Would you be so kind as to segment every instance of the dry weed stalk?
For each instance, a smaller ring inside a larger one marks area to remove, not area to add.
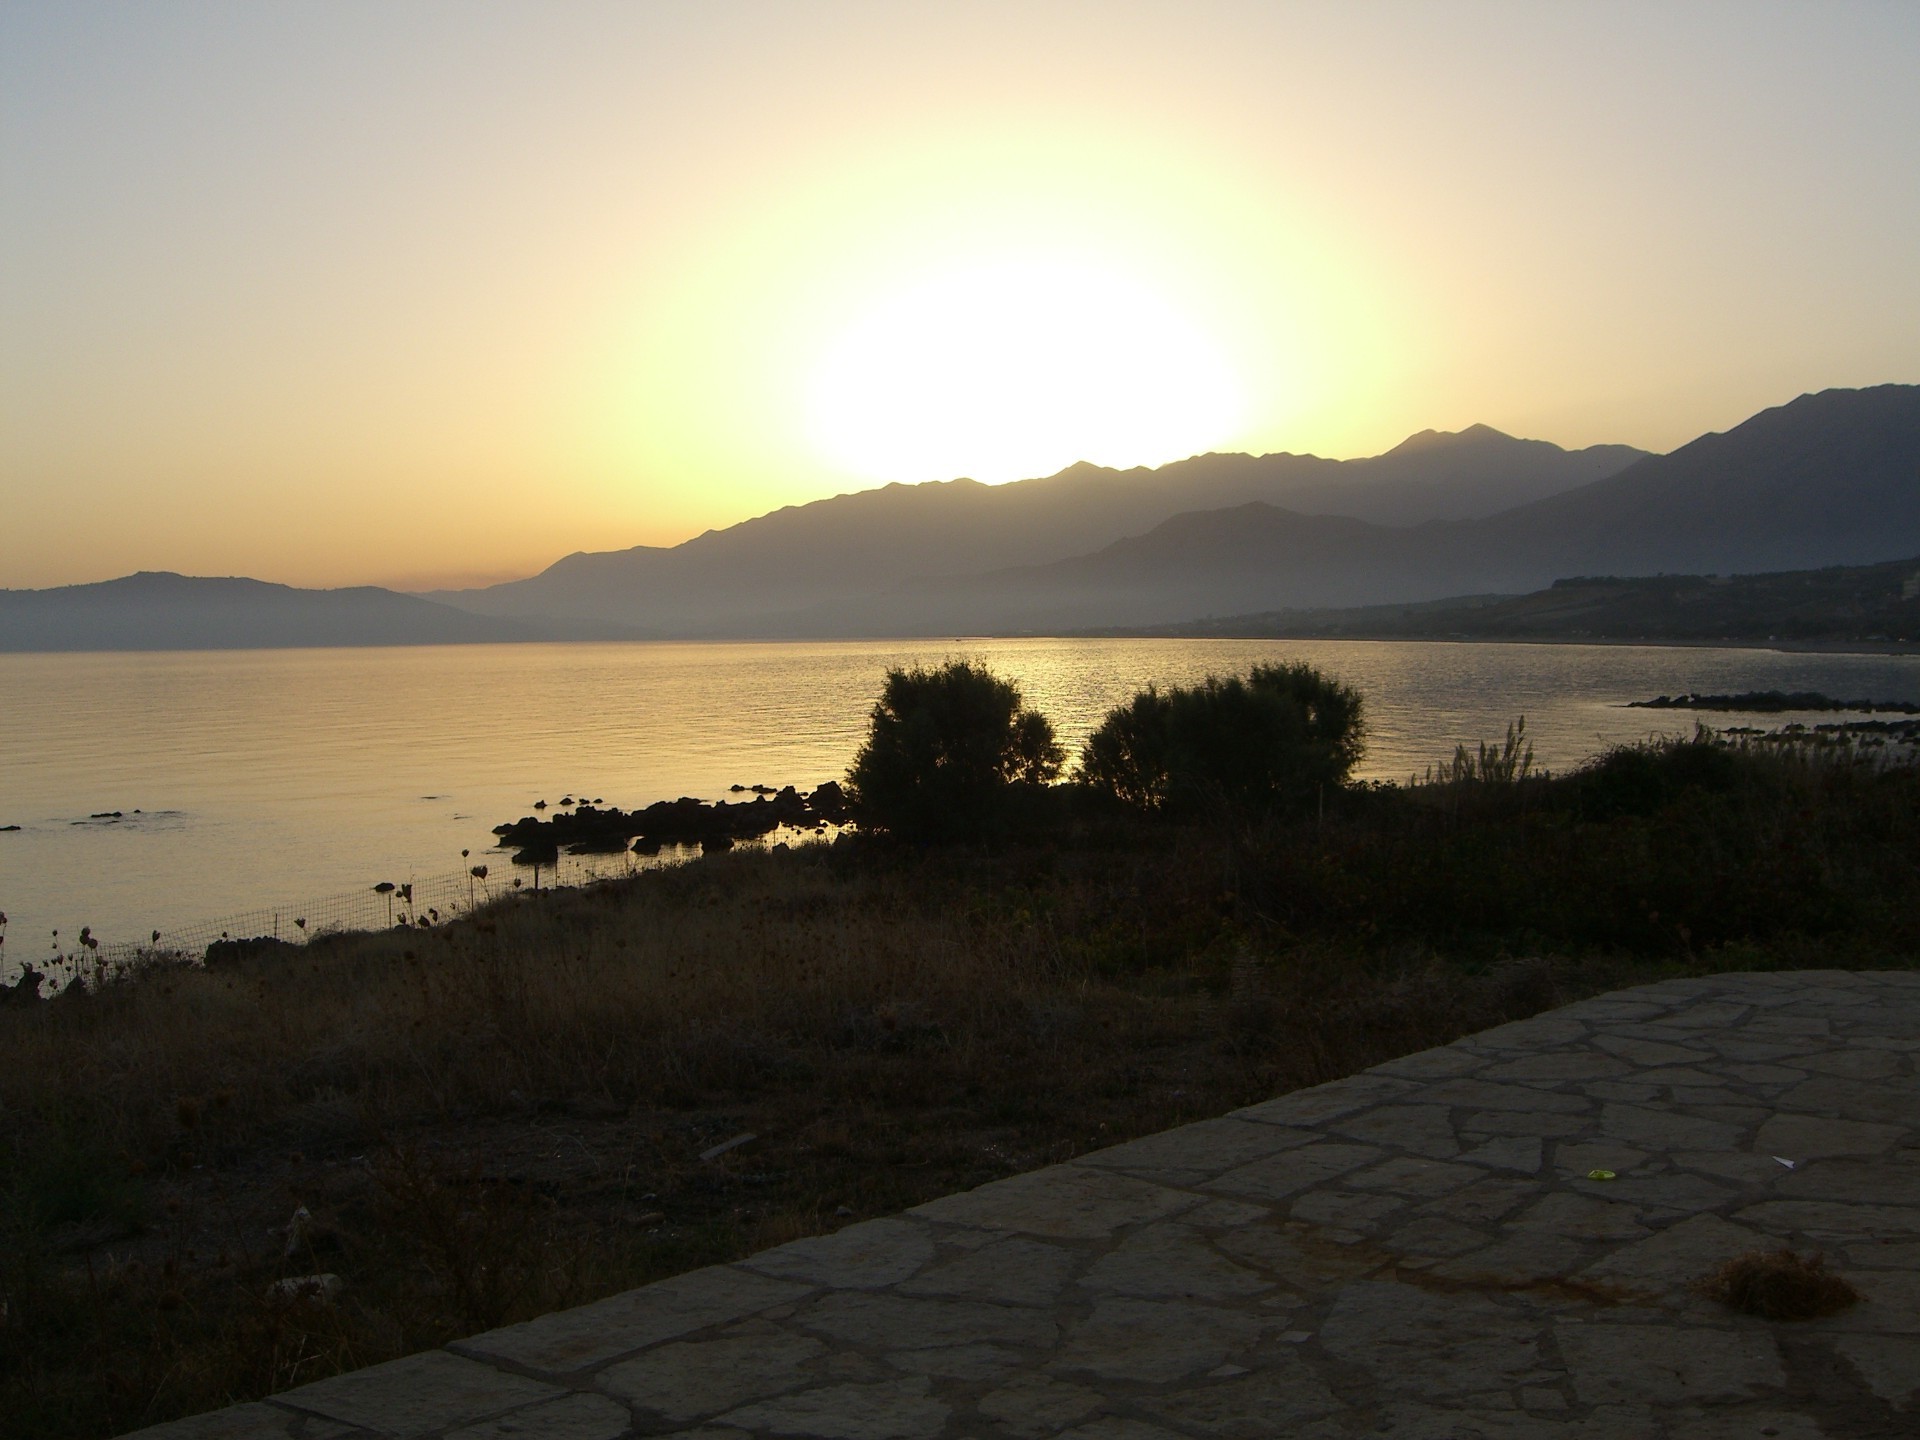
[[[1804,1321],[1837,1314],[1860,1301],[1859,1292],[1842,1277],[1826,1272],[1823,1254],[1803,1256],[1786,1247],[1775,1251],[1751,1251],[1730,1259],[1699,1283],[1700,1293],[1742,1312],[1775,1321]]]

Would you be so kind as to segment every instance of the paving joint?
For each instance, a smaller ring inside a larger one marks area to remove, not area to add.
[[[140,1440],[731,1440],[811,1436],[827,1440],[1039,1440],[1225,1440],[1283,1435],[1312,1440],[1718,1440],[1920,1434],[1920,972],[1805,971],[1687,978],[1617,991],[1374,1067],[1366,1072],[808,1239],[240,1406],[140,1431]],[[1742,1315],[1700,1295],[1696,1282],[1734,1254],[1786,1246],[1820,1253],[1864,1298],[1838,1316],[1789,1324]]]

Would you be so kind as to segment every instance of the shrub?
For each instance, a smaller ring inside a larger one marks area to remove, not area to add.
[[[1525,717],[1508,724],[1504,742],[1496,747],[1480,741],[1475,752],[1462,743],[1457,745],[1452,760],[1435,771],[1432,766],[1416,783],[1431,786],[1522,786],[1534,775],[1533,764],[1534,754],[1532,741],[1525,735]]]
[[[1776,1251],[1751,1251],[1730,1259],[1696,1286],[1701,1293],[1739,1311],[1771,1320],[1807,1321],[1836,1314],[1859,1302],[1860,1294],[1845,1278],[1826,1272],[1823,1255],[1804,1256],[1784,1247]]]
[[[1691,741],[1674,740],[1658,744],[1616,747],[1593,760],[1575,775],[1582,817],[1599,821],[1618,816],[1647,816],[1686,798],[1725,793],[1743,784],[1766,786],[1766,769],[1742,765],[1734,752],[1713,742],[1710,732],[1699,730]]]
[[[1360,694],[1305,663],[1256,666],[1246,679],[1210,677],[1197,686],[1145,690],[1111,712],[1083,749],[1076,778],[1138,809],[1178,813],[1223,808],[1242,812],[1297,810],[1313,803],[1326,787],[1343,784],[1363,751],[1364,725]]]
[[[864,826],[912,839],[960,838],[985,834],[1003,823],[1008,801],[1017,790],[1041,786],[1056,778],[1064,757],[1046,717],[1024,707],[1018,686],[969,661],[953,661],[937,668],[891,669],[872,714],[870,734],[848,774],[847,796],[850,813]]]
[[[1168,798],[1173,699],[1151,686],[1135,695],[1128,704],[1112,710],[1084,746],[1075,778],[1110,794],[1134,808],[1151,811],[1164,808]]]

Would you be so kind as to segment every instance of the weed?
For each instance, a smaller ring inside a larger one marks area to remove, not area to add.
[[[1844,1278],[1826,1272],[1823,1255],[1804,1256],[1785,1248],[1775,1251],[1754,1251],[1732,1258],[1699,1283],[1701,1293],[1742,1312],[1771,1320],[1800,1321],[1834,1315],[1859,1302],[1859,1293]]]
[[[1713,969],[1911,964],[1920,932],[1920,770],[1686,741],[1553,778],[1526,771],[1518,725],[1483,785],[1358,789],[1331,794],[1325,815],[1221,827],[1144,817],[1071,786],[1038,792],[1035,825],[1017,843],[920,849],[859,836],[780,854],[738,851],[584,890],[513,895],[431,929],[330,937],[296,954],[256,948],[213,970],[177,967],[64,1004],[0,1009],[0,1282],[11,1319],[0,1331],[0,1415],[48,1440],[111,1434],[294,1385],[669,1275],[1337,1076],[1621,983]],[[272,1299],[278,1282],[323,1271],[341,1276],[340,1295]],[[300,1206],[313,1220],[289,1254],[287,1218]],[[717,1144],[750,1131],[759,1139],[701,1161]]]

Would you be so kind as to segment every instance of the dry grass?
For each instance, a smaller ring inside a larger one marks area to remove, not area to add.
[[[1083,850],[917,857],[852,846],[783,855],[733,854],[603,889],[504,904],[458,927],[320,942],[298,959],[169,972],[86,1000],[0,1015],[0,1161],[8,1208],[1,1278],[12,1320],[0,1333],[0,1405],[46,1436],[103,1434],[265,1392],[867,1216],[1346,1072],[1553,1003],[1559,994],[1547,968],[1518,965],[1470,978],[1425,958],[1361,967],[1330,949],[1259,947],[1237,918],[1228,848],[1208,835],[1141,834]],[[326,1271],[347,1281],[338,1305],[271,1299],[276,1280]],[[277,1230],[298,1205],[316,1217],[294,1246]],[[699,1153],[745,1130],[762,1138],[709,1163]]]
[[[1061,1097],[1101,1085],[1098,1056],[1288,1028],[1288,1044],[1249,1050],[1249,1079],[1299,1085],[1348,1071],[1356,1060],[1479,1016],[1481,1000],[1449,1000],[1453,979],[1417,965],[1387,977],[1302,950],[1253,958],[1236,927],[1217,852],[1167,853],[1156,848],[1063,872],[1032,874],[1033,856],[978,860],[966,874],[947,859],[859,866],[828,855],[727,856],[634,883],[497,907],[472,924],[318,944],[299,961],[259,961],[227,971],[181,970],[83,1002],[7,1017],[9,1065],[0,1080],[11,1127],[46,1123],[77,1106],[115,1150],[152,1165],[213,1161],[277,1128],[326,1130],[346,1111],[383,1120],[470,1112],[513,1113],[538,1103],[692,1106],[794,1082],[839,1099],[936,1102],[1008,1071]]]
[[[1911,963],[1920,883],[1906,858],[1920,834],[1919,773],[1805,767],[1674,746],[1552,782],[1482,786],[1470,797],[1366,790],[1306,823],[1239,832],[1154,826],[1064,803],[1034,817],[1033,840],[995,851],[913,851],[857,841],[782,854],[736,852],[590,891],[515,898],[457,926],[319,941],[297,956],[159,973],[86,999],[0,1012],[0,1418],[40,1438],[102,1436],[282,1388],[880,1213],[1352,1071],[1619,983],[1716,968]],[[277,1282],[322,1272],[346,1282],[337,1303],[272,1298]],[[704,1161],[716,1144],[748,1132],[759,1138]]]
[[[1730,1259],[1700,1283],[1701,1293],[1744,1313],[1778,1321],[1804,1321],[1838,1314],[1859,1301],[1859,1292],[1843,1278],[1826,1272],[1823,1255],[1804,1256],[1784,1248],[1774,1251],[1752,1251]]]

